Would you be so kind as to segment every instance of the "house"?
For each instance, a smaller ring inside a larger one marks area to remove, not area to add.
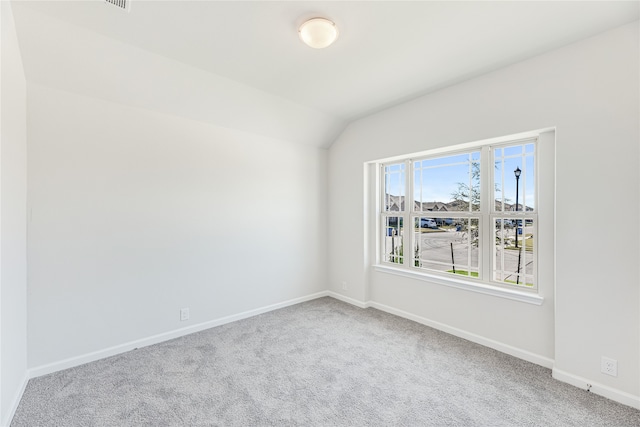
[[[192,327],[328,294],[361,307],[375,306],[552,369],[555,378],[640,409],[640,233],[639,18],[637,2],[591,2],[487,3],[453,6],[437,2],[276,3],[260,2],[132,2],[128,12],[102,2],[1,2],[0,263],[0,425],[8,425],[28,379],[166,339]],[[551,132],[552,161],[538,178],[552,190],[541,194],[551,219],[539,225],[550,234],[547,266],[540,270],[536,304],[442,285],[423,277],[389,274],[376,268],[376,166],[384,160],[534,132]],[[294,32],[302,20],[320,12],[332,15],[341,31],[337,44],[321,51],[305,47]],[[603,212],[587,208],[600,200],[612,200],[627,221],[624,227],[596,228]],[[617,377],[601,373],[602,357],[617,360]],[[189,307],[191,319],[180,321],[180,309]]]
[[[422,205],[421,210],[424,211],[434,211],[438,212],[442,211],[446,211],[448,210],[445,203],[431,202],[423,202]]]

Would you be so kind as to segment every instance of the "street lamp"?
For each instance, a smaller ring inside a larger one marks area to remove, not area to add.
[[[519,167],[518,167],[514,170],[514,174],[516,179],[516,199],[515,210],[517,213],[519,204],[518,202],[518,198],[519,180],[521,173],[521,171]],[[516,228],[515,243],[515,247],[518,248],[518,228],[519,224],[517,218],[516,220]]]
[[[516,201],[515,210],[517,213],[519,204],[518,199],[519,180],[521,173],[519,166],[514,170],[514,174],[516,179]],[[520,231],[520,223],[517,217],[516,219],[515,240],[515,247],[518,248],[518,241],[518,235]],[[519,284],[520,267],[521,257],[521,251],[518,249],[518,262],[517,269],[516,284]]]

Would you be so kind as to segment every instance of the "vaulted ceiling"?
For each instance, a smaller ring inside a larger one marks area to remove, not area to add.
[[[102,0],[86,1],[16,1],[12,3],[27,80],[65,90],[282,139],[327,147],[350,121],[417,96],[422,95],[639,19],[639,2],[621,1],[514,2],[397,1],[282,1],[156,1],[132,0],[128,13]],[[335,21],[341,33],[336,43],[323,51],[309,48],[297,38],[297,28],[306,18],[323,16]]]

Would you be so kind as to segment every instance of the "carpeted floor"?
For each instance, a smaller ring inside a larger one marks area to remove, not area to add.
[[[373,309],[362,310],[330,298],[322,298],[31,380],[28,385],[11,426],[272,426],[376,426],[640,426],[640,411],[622,405],[552,379],[549,370],[419,324]]]

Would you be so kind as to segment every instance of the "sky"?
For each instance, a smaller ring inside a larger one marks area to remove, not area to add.
[[[414,163],[415,173],[413,177],[414,187],[414,200],[425,202],[449,202],[453,200],[452,194],[459,189],[459,183],[476,186],[479,181],[470,180],[472,169],[471,164],[479,162],[480,158],[480,151],[476,152],[421,160]],[[516,197],[516,182],[514,171],[518,166],[522,171],[519,181],[518,199],[519,203],[531,207],[535,207],[534,192],[535,173],[534,156],[534,144],[530,144],[502,147],[494,149],[495,166],[494,173],[494,182],[499,190],[505,191],[495,191],[495,198],[499,200],[504,196],[506,203],[514,204]],[[391,173],[387,174],[387,188],[390,194],[397,195],[404,191],[404,164],[398,164],[386,169]]]

